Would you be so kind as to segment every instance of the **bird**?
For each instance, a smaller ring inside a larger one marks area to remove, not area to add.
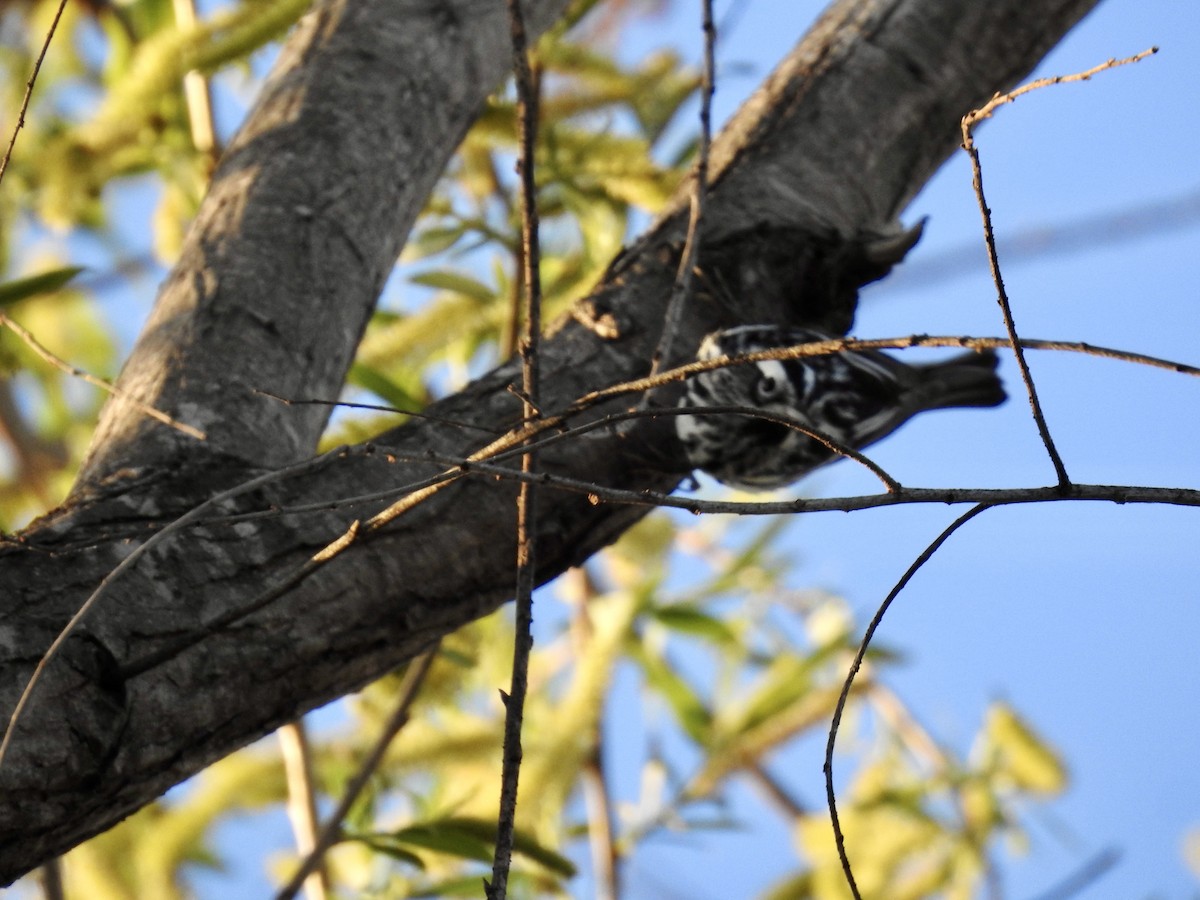
[[[727,486],[754,491],[774,490],[792,483],[840,455],[816,439],[778,420],[786,418],[855,451],[882,439],[919,412],[942,408],[999,406],[1007,397],[996,371],[998,360],[995,350],[969,351],[940,362],[913,365],[876,350],[842,350],[831,354],[737,364],[705,371],[687,377],[675,417],[675,430],[691,470],[701,470]],[[734,327],[710,333],[701,343],[696,358],[708,360],[838,338],[814,329],[757,324]],[[775,418],[725,412],[703,413],[704,408],[745,407]]]

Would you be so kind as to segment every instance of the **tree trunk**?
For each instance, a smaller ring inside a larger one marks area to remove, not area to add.
[[[46,670],[0,768],[0,881],[5,883],[114,823],[204,766],[313,708],[371,682],[453,629],[498,607],[513,590],[514,482],[463,477],[294,584],[293,573],[353,521],[367,519],[415,482],[446,469],[428,454],[462,459],[494,438],[464,425],[502,432],[520,419],[516,367],[508,363],[429,410],[442,421],[411,424],[311,465],[296,465],[313,451],[327,415],[320,407],[282,405],[254,391],[293,397],[336,396],[377,295],[429,190],[510,58],[502,4],[408,0],[321,0],[292,36],[258,104],[231,147],[119,383],[129,393],[208,433],[201,443],[146,418],[128,401],[107,405],[79,480],[67,504],[0,545],[0,708],[7,714],[46,647],[96,586],[139,544],[197,504],[270,471],[278,476],[215,505],[118,576]],[[674,358],[690,356],[704,332],[740,321],[805,322],[843,331],[850,326],[858,284],[882,275],[910,243],[895,224],[900,211],[957,145],[959,117],[1025,75],[1096,0],[847,0],[834,4],[727,126],[713,147],[711,192],[702,229],[700,294],[686,313]],[[559,410],[588,390],[645,375],[659,332],[687,217],[683,191],[661,219],[613,264],[602,285],[543,343],[543,410]],[[538,457],[547,471],[614,487],[670,491],[682,476],[670,424],[644,420],[557,443]],[[546,581],[616,539],[647,507],[590,502],[585,494],[546,488],[537,525],[539,581]],[[530,25],[543,30],[566,5],[565,0],[534,2]],[[618,400],[575,419],[579,422],[622,407]]]

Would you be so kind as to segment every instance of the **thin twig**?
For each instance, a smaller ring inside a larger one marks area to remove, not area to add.
[[[647,379],[621,383],[581,397],[565,411],[552,414],[521,431],[511,432],[465,459],[435,454],[402,454],[386,451],[396,459],[411,462],[434,461],[450,467],[438,475],[384,490],[317,503],[258,511],[204,521],[237,522],[267,517],[304,514],[382,501],[398,496],[402,498],[367,521],[367,533],[398,517],[469,471],[515,477],[513,469],[487,466],[522,452],[521,441],[553,429],[555,433],[538,439],[538,449],[631,419],[696,414],[692,409],[625,410],[570,428],[564,426],[570,417],[604,400],[663,384],[698,372],[747,361],[795,358],[855,349],[901,349],[910,347],[1007,348],[1007,339],[916,335],[909,337],[865,340],[843,339],[756,352],[747,356],[691,363]],[[540,479],[568,490],[594,492],[597,500],[681,508],[695,513],[774,514],[834,510],[846,511],[892,504],[883,494],[844,498],[763,502],[700,501],[647,490],[627,491],[562,477]],[[1024,348],[1070,352],[1144,365],[1200,378],[1200,366],[1076,342],[1022,339]],[[1081,485],[1064,499],[1078,499],[1194,505],[1187,489]],[[896,503],[939,503],[978,502],[981,489],[948,490],[903,488],[895,497]],[[874,470],[879,467],[859,452],[844,447],[836,451]],[[761,411],[742,407],[720,407],[709,411],[766,417]],[[1028,501],[1001,499],[1007,492],[988,491],[989,502],[1042,502],[1047,498],[1041,494]],[[897,480],[885,472],[879,476],[892,491]],[[1046,490],[1021,488],[1019,494]],[[793,424],[780,416],[779,424]],[[1132,490],[1140,492],[1135,500]]]
[[[514,646],[510,690],[501,694],[505,708],[505,719],[497,835],[491,882],[483,881],[488,900],[505,900],[515,833],[515,822],[522,751],[521,734],[532,642],[532,594],[536,579],[534,526],[537,518],[537,497],[535,481],[522,481],[517,501],[517,539]],[[522,400],[525,420],[539,418],[540,386],[539,357],[541,306],[540,260],[535,172],[535,157],[538,121],[538,89],[531,69],[521,0],[508,0],[520,141],[518,168],[521,183],[522,251],[525,288],[524,333],[519,347],[522,363]],[[528,441],[521,459],[521,472],[528,476],[536,472],[536,453]]]
[[[280,728],[277,733],[287,782],[287,810],[299,855],[304,858],[312,854],[318,840],[318,823],[311,751],[303,717]],[[307,900],[326,900],[329,893],[328,873],[324,865],[319,865],[302,883]]]
[[[604,729],[600,720],[588,736],[589,745],[580,770],[580,777],[587,819],[587,830],[596,900],[618,900],[620,894],[619,881],[619,854],[617,848],[611,799],[604,768]],[[570,602],[574,608],[570,620],[571,652],[578,659],[584,659],[590,647],[594,631],[591,620],[589,606],[597,596],[596,587],[588,570],[582,567],[570,571],[579,589],[571,591]]]
[[[991,218],[991,211],[986,202],[982,180],[982,170],[978,151],[973,142],[967,116],[962,120],[963,148],[970,157],[973,175],[973,186],[982,217],[985,243],[991,272],[1006,331],[1025,387],[1034,420],[1044,446],[1055,470],[1059,485],[1065,487],[1070,484],[1070,479],[1048,428],[1033,379],[1024,355],[1017,332],[1010,302],[1005,289],[999,265]]]
[[[1009,92],[998,92],[984,105],[968,114],[963,123],[969,128],[985,118],[989,118],[998,107],[1013,102],[1022,95],[1037,90],[1060,84],[1085,81],[1089,80],[1095,75],[1107,70],[1139,62],[1157,53],[1159,48],[1154,46],[1132,56],[1120,59],[1112,58],[1083,72],[1034,80]]]
[[[912,335],[904,337],[873,339],[843,338],[759,351],[739,356],[692,362],[649,377],[623,382],[582,395],[561,411],[550,413],[535,421],[524,423],[462,460],[440,457],[398,456],[409,461],[429,460],[440,461],[452,468],[422,481],[340,500],[248,514],[234,518],[241,519],[265,515],[298,514],[382,500],[400,495],[404,498],[376,514],[364,524],[367,532],[378,530],[462,475],[463,470],[475,462],[498,461],[520,452],[528,440],[552,430],[554,434],[539,441],[538,448],[608,426],[627,418],[690,414],[695,411],[663,410],[628,410],[568,430],[565,425],[570,418],[602,402],[674,382],[699,373],[738,364],[826,355],[846,351],[929,347],[979,350],[1009,348],[1007,338],[987,337]],[[1071,352],[1143,365],[1200,378],[1200,366],[1085,343],[1022,338],[1020,342],[1025,349]],[[843,452],[851,458],[856,458],[854,452]]]
[[[19,337],[32,351],[45,361],[61,371],[95,386],[122,400],[131,403],[148,416],[197,440],[206,440],[205,432],[195,427],[178,421],[166,414],[139,400],[124,390],[109,382],[74,366],[59,357],[40,344],[29,331],[0,311],[0,326],[6,327]]]
[[[683,309],[690,295],[693,275],[699,257],[700,229],[704,212],[707,189],[709,158],[711,143],[711,107],[715,86],[714,69],[716,30],[713,19],[712,0],[702,0],[702,26],[704,37],[703,61],[700,97],[700,138],[697,160],[693,175],[689,220],[681,257],[665,312],[662,335],[651,359],[650,376],[657,375],[669,357],[678,331]],[[642,403],[649,402],[648,393]]]
[[[1111,847],[1103,850],[1085,862],[1081,868],[1050,889],[1036,896],[1033,900],[1068,900],[1081,894],[1118,864],[1122,853],[1117,849]]]
[[[508,467],[478,462],[469,465],[464,474],[490,478],[500,477],[515,480],[534,480],[547,487],[586,495],[595,506],[605,502],[630,505],[675,508],[694,514],[753,515],[782,515],[821,512],[845,512],[912,504],[953,504],[980,503],[997,506],[1064,501],[1110,502],[1118,505],[1137,504],[1156,504],[1189,507],[1200,507],[1200,489],[1073,483],[1065,490],[1058,486],[1011,488],[925,488],[903,487],[894,492],[852,496],[771,501],[714,501],[677,496],[647,489],[625,490],[543,472],[530,476]]]
[[[696,361],[673,368],[655,376],[631,380],[593,391],[580,397],[565,410],[563,416],[580,411],[605,400],[652,389],[667,383],[682,380],[696,374],[720,368],[766,360],[785,360],[872,349],[906,349],[912,347],[953,347],[973,350],[1011,348],[1009,338],[913,335],[901,338],[861,339],[842,338],[813,342],[787,347],[772,348],[736,356]],[[1148,365],[1188,375],[1200,376],[1200,367],[1174,361],[1078,342],[1019,339],[1018,344],[1025,349],[1038,349],[1074,352]]]
[[[29,79],[26,84],[26,89],[16,123],[3,159],[0,163],[0,184],[2,182],[12,155],[18,136],[25,123],[25,118],[39,72],[68,0],[60,0]]]
[[[218,617],[199,632],[122,667],[123,676],[132,677],[157,665],[214,632],[261,609],[303,581],[322,564],[352,545],[359,535],[377,531],[462,477],[472,466],[519,452],[530,439],[549,430],[562,428],[571,415],[607,399],[651,387],[735,362],[774,358],[795,358],[843,350],[940,346],[976,348],[1008,346],[1004,339],[990,338],[912,336],[907,338],[864,341],[844,339],[763,351],[735,360],[725,358],[688,364],[647,379],[619,384],[581,397],[565,411],[524,425],[502,436],[462,461],[426,456],[405,458],[414,461],[441,461],[450,468],[418,483],[334,502],[256,514],[274,515],[313,511],[376,501],[400,494],[401,498],[363,523],[357,521],[318,554],[244,606]],[[1061,490],[1032,488],[1012,491],[914,489],[906,488],[887,494],[862,497],[746,503],[703,501],[675,497],[655,491],[624,491],[575,480],[538,475],[538,480],[594,496],[594,500],[681,508],[695,513],[768,514],[871,508],[902,503],[950,503],[967,502],[1018,503],[1065,499],[1196,505],[1197,492],[1184,489],[1075,485],[1064,495]],[[1200,367],[1079,343],[1024,340],[1021,344],[1031,348],[1064,350],[1130,361],[1200,377]],[[571,430],[569,435],[578,435],[628,417],[680,414],[678,410],[627,411]],[[520,473],[501,467],[490,470],[484,465],[474,470],[520,478]],[[540,441],[539,447],[568,436],[566,432]]]
[[[341,825],[382,761],[391,742],[409,720],[409,712],[421,685],[437,653],[439,644],[436,644],[409,663],[399,687],[397,704],[367,757],[346,787],[345,792],[317,839],[314,846],[291,879],[276,895],[276,900],[291,900],[312,873],[316,871],[326,853],[341,837]]]
[[[851,447],[793,417],[766,411],[758,407],[730,405],[729,406],[683,407],[656,409],[629,409],[574,427],[561,430],[538,441],[536,445],[539,450],[559,442],[575,438],[592,431],[604,429],[618,423],[638,418],[652,418],[675,417],[683,415],[704,417],[726,415],[738,415],[780,425],[805,435],[828,449],[832,454],[850,459],[865,467],[881,481],[888,493],[902,488],[897,480],[868,457]],[[464,469],[477,468],[477,462],[497,463],[515,454],[513,450],[499,452],[482,459],[459,460],[457,464]],[[452,457],[435,454],[425,456],[447,465],[452,464]]]
[[[382,412],[401,415],[412,418],[443,424],[465,430],[470,430],[497,436],[503,433],[494,429],[452,419],[383,404],[375,404],[337,400],[329,400],[313,398],[287,398],[262,389],[253,389],[253,393],[281,403],[288,406],[299,405],[315,405],[339,408]]]
[[[979,121],[990,116],[999,105],[1013,102],[1017,97],[1036,89],[1062,83],[1087,80],[1095,74],[1110,68],[1139,61],[1156,52],[1158,48],[1151,48],[1125,60],[1114,59],[1081,73],[1037,80],[1007,93],[994,95],[988,103],[964,116],[961,121],[962,147],[970,158],[973,176],[972,183],[982,218],[985,244],[992,276],[1009,340],[1025,385],[1033,417],[1045,448],[1055,470],[1059,485],[1065,487],[1071,483],[1063,461],[1051,436],[1017,332],[1010,301],[1004,286],[999,264],[990,209],[985,198],[980,157],[972,136],[972,128]]]
[[[845,842],[839,820],[833,778],[833,755],[840,722],[855,678],[861,667],[871,640],[890,605],[915,574],[959,528],[991,506],[981,502],[954,520],[915,560],[885,598],[869,624],[845,680],[834,711],[827,741],[824,764],[826,792],[837,849],[847,884],[856,900],[861,900],[861,895],[855,881],[845,847]]]
[[[397,459],[414,462],[435,460],[452,468],[433,477],[375,492],[317,503],[254,512],[225,517],[219,521],[237,522],[272,516],[303,514],[375,502],[402,495],[404,499],[377,514],[367,525],[369,532],[385,524],[461,476],[463,470],[480,461],[496,462],[521,452],[522,443],[531,437],[553,429],[553,435],[539,439],[538,449],[635,417],[656,417],[695,413],[679,409],[627,410],[567,429],[564,424],[572,416],[606,400],[676,381],[697,373],[730,365],[769,359],[790,359],[864,349],[906,349],[912,347],[931,347],[979,350],[1009,348],[1007,338],[915,335],[900,338],[860,339],[847,338],[760,351],[743,356],[694,362],[664,372],[657,376],[620,383],[582,396],[560,412],[550,414],[521,430],[510,432],[464,459],[441,456],[392,454]],[[1020,342],[1025,349],[1071,352],[1143,365],[1200,378],[1200,366],[1085,343],[1022,338]],[[699,511],[737,512],[761,509],[782,512],[806,510],[780,508],[779,504],[719,504]],[[657,503],[691,509],[691,501],[675,501],[666,495],[651,492],[609,493],[623,503],[631,496],[650,498]],[[866,458],[847,449],[839,452],[868,466]],[[728,408],[742,414],[762,414],[754,410]],[[919,499],[914,502],[943,502]]]
[[[429,499],[460,477],[472,463],[499,458],[544,432],[561,430],[571,417],[608,400],[647,390],[717,368],[771,359],[795,359],[861,349],[902,349],[910,347],[953,347],[976,349],[1009,347],[1007,338],[913,335],[909,337],[892,337],[866,341],[843,338],[758,351],[740,356],[722,356],[718,359],[690,362],[649,378],[640,378],[612,385],[579,397],[561,412],[547,414],[538,420],[526,422],[501,436],[450,468],[419,483],[348,499],[341,503],[359,503],[403,494],[402,498],[362,523],[363,533],[372,533]],[[1063,350],[1151,366],[1191,376],[1200,376],[1200,367],[1085,343],[1062,341],[1035,341],[1022,338],[1020,346],[1032,349]],[[620,415],[670,415],[679,413],[664,409],[625,413]],[[578,433],[618,421],[619,415],[579,429]],[[329,509],[328,503],[294,510]],[[538,444],[544,447],[552,438]],[[346,541],[346,534],[337,541]]]
[[[809,810],[796,798],[789,791],[767,768],[764,760],[760,757],[747,763],[742,770],[746,777],[759,789],[780,815],[792,824],[808,814]]]
[[[66,900],[66,894],[64,889],[61,857],[55,857],[42,865],[38,871],[42,889],[42,900]]]

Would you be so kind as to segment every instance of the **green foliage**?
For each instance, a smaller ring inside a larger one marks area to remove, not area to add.
[[[629,860],[643,843],[669,831],[700,832],[747,826],[727,813],[726,796],[740,780],[758,781],[777,799],[776,815],[795,837],[794,871],[768,897],[840,898],[846,894],[824,809],[790,801],[769,766],[800,737],[824,734],[859,631],[840,599],[812,592],[805,603],[789,603],[795,564],[784,549],[786,520],[748,528],[653,514],[588,565],[541,593],[537,615],[542,628],[532,663],[512,896],[569,896],[578,890],[574,867],[603,830],[579,800],[586,784],[609,793],[614,855]],[[120,5],[69,6],[0,196],[0,259],[37,260],[10,273],[0,289],[0,309],[33,331],[52,352],[99,375],[112,376],[120,342],[97,299],[104,276],[68,288],[80,269],[60,263],[80,246],[103,246],[112,268],[151,251],[171,260],[203,194],[212,159],[193,145],[181,80],[187,71],[248,70],[251,54],[270,45],[308,5],[297,0],[258,0],[224,8],[195,30],[179,29],[168,0],[136,0]],[[1018,835],[1021,808],[1063,790],[1067,775],[1056,755],[1011,708],[991,708],[968,759],[959,758],[913,725],[884,683],[895,655],[876,650],[852,695],[841,744],[855,747],[854,776],[839,798],[857,875],[869,895],[889,898],[970,896],[978,889],[996,841]],[[330,879],[341,897],[477,897],[494,841],[503,711],[496,689],[507,685],[513,631],[503,610],[444,639],[410,716],[326,860]],[[698,73],[664,52],[629,66],[617,62],[584,14],[596,0],[575,4],[580,27],[553,31],[536,49],[544,100],[537,168],[545,246],[542,278],[548,319],[593,288],[638,221],[654,214],[680,183],[691,145],[670,146],[669,126],[698,87]],[[512,164],[516,141],[511,96],[494,96],[434,191],[398,266],[404,286],[374,316],[348,378],[346,398],[412,412],[511,351],[522,266]],[[229,852],[213,834],[224,822],[281,810],[288,792],[275,744],[270,739],[217,763],[184,788],[72,852],[65,862],[72,895],[99,898],[185,898],[194,868],[221,869]],[[0,338],[1,527],[12,528],[58,501],[84,451],[102,396],[43,361],[7,331]],[[392,712],[400,672],[341,704],[343,722],[311,734],[317,795],[340,797]],[[0,58],[3,107],[14,110],[53,6],[9,7]],[[148,244],[131,248],[113,219],[133,175],[158,197]],[[326,444],[366,438],[395,417],[356,411],[339,417]],[[647,725],[644,745],[613,747],[607,725],[641,716]],[[616,763],[640,769],[640,795],[617,797],[604,769]],[[288,850],[263,863],[282,882],[296,862]],[[685,746],[687,764],[661,746]]]
[[[31,276],[0,284],[0,307],[11,305],[19,301],[43,294],[54,293],[63,287],[82,271],[83,267],[73,266],[50,270]]]

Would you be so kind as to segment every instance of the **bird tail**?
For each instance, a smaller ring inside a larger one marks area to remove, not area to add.
[[[935,409],[953,407],[991,407],[1001,404],[1007,396],[1002,384],[995,371],[998,363],[998,356],[994,350],[986,349],[957,355],[945,361],[919,367],[921,385],[920,391],[923,409]]]

